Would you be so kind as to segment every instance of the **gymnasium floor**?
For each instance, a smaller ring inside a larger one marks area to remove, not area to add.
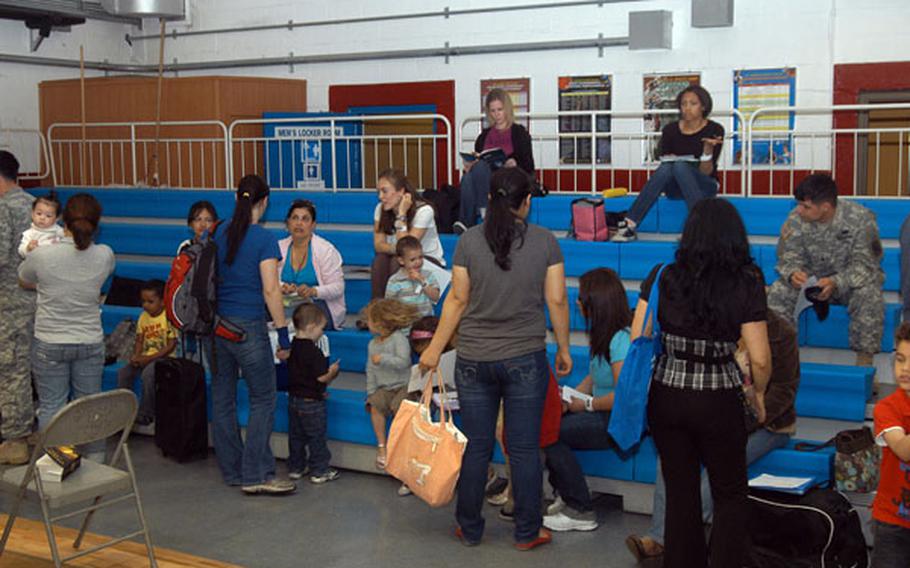
[[[206,460],[181,465],[160,457],[150,437],[133,436],[131,446],[154,545],[194,555],[255,568],[312,567],[367,568],[420,566],[424,567],[507,566],[537,567],[564,565],[576,567],[621,568],[637,566],[623,543],[628,533],[646,531],[650,517],[623,513],[618,498],[599,496],[595,504],[601,525],[594,533],[557,533],[552,544],[530,552],[518,552],[512,548],[512,524],[498,519],[495,508],[486,506],[487,529],[481,546],[466,549],[451,535],[454,527],[454,505],[434,511],[414,497],[397,497],[395,480],[377,475],[343,471],[339,480],[318,487],[304,481],[292,497],[250,497],[221,483],[213,454]],[[135,521],[133,509],[126,505],[100,511],[93,522],[92,533],[114,535]],[[24,516],[39,520],[38,506],[28,505]],[[1,511],[9,510],[9,497],[0,497]],[[279,461],[279,471],[284,472],[284,463]]]

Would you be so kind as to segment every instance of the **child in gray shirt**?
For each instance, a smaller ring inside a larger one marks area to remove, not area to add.
[[[393,299],[374,299],[364,310],[364,317],[374,338],[369,343],[366,371],[367,379],[367,402],[370,408],[372,426],[377,439],[377,448],[376,467],[382,471],[386,465],[386,422],[388,417],[396,413],[401,403],[407,396],[407,386],[410,378],[411,352],[407,334],[409,326],[418,319],[419,315],[415,307]]]

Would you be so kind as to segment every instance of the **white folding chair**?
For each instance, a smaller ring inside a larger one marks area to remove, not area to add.
[[[138,491],[134,469],[126,442],[136,416],[138,405],[135,394],[123,388],[80,398],[68,404],[57,413],[40,435],[28,465],[0,470],[0,491],[16,495],[0,541],[0,555],[2,555],[23,499],[31,499],[39,502],[53,560],[56,567],[61,567],[63,563],[141,535],[144,539],[150,566],[157,567],[153,549]],[[85,514],[79,533],[73,544],[74,549],[78,550],[95,510],[128,500],[134,500],[140,529],[131,533],[64,557],[60,557],[52,524],[63,519]],[[103,440],[119,432],[119,440],[108,464],[99,463],[83,458],[80,467],[61,482],[42,481],[36,465],[37,460],[45,453],[45,448],[56,446],[75,446]],[[92,505],[51,517],[51,510],[70,507],[89,501]],[[122,454],[126,470],[116,467]],[[103,496],[116,493],[112,498],[102,501]]]

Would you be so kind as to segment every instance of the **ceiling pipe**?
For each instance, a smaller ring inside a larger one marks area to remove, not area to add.
[[[643,0],[580,0],[565,2],[552,2],[507,6],[497,6],[477,8],[455,9],[446,8],[442,10],[405,13],[387,15],[300,22],[289,21],[284,23],[269,24],[179,32],[173,29],[167,36],[173,39],[185,37],[276,30],[292,30],[298,28],[384,22],[390,21],[440,17],[445,18],[462,15],[471,15],[555,8],[560,8],[584,6],[596,6],[601,7],[605,4],[628,2],[639,2]],[[133,35],[127,34],[125,39],[128,43],[159,38],[158,34],[140,35]]]
[[[603,48],[629,45],[629,37],[602,37],[587,39],[466,46],[446,46],[434,48],[310,55],[306,56],[289,56],[166,64],[163,71],[170,72],[210,70],[232,68],[294,65],[415,58],[444,57],[448,63],[449,57],[487,54],[595,48],[602,52]],[[31,65],[73,68],[79,68],[80,62],[76,60],[8,54],[0,53],[0,62]],[[119,73],[157,73],[157,65],[123,64],[93,61],[85,61],[85,69]]]

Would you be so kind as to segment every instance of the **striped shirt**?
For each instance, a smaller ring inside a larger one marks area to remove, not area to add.
[[[425,280],[425,285],[410,279],[406,271],[401,269],[389,278],[386,289],[385,298],[398,300],[406,304],[416,306],[421,316],[433,315],[434,304],[427,295],[425,291],[427,287],[439,287],[436,278],[431,271],[423,270],[419,272]]]
[[[662,353],[658,356],[654,370],[653,380],[669,387],[702,391],[709,390],[715,391],[742,387],[743,379],[742,374],[734,358],[737,346],[736,342],[697,339],[661,332]]]

